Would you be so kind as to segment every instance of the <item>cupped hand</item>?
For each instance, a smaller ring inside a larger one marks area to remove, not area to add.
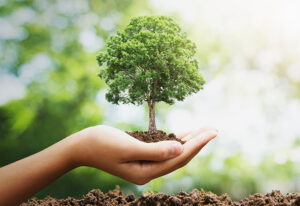
[[[183,145],[176,141],[165,141],[154,143],[146,143],[138,140],[124,132],[115,128],[102,125],[90,127],[79,132],[75,139],[76,143],[73,149],[74,152],[73,161],[76,166],[89,166],[94,167],[112,174],[136,184],[141,185],[146,183],[155,178],[169,173],[185,165],[212,139],[217,136],[217,130],[209,128],[201,128],[197,130],[180,135],[178,137],[187,142]]]

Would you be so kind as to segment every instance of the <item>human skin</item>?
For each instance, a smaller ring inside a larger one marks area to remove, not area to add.
[[[77,167],[84,166],[90,166],[109,173],[139,185],[145,184],[155,178],[169,173],[185,165],[212,139],[217,136],[217,130],[209,128],[201,128],[197,130],[177,136],[187,142],[183,145],[176,141],[164,141],[156,143],[144,143],[134,138],[122,131],[108,126],[100,125],[87,128],[71,135],[51,146],[35,154],[0,168],[0,205],[17,205],[25,201],[34,194],[67,172]]]

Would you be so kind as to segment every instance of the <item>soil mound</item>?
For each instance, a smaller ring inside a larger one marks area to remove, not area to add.
[[[105,194],[98,189],[92,190],[81,199],[79,200],[69,197],[66,199],[56,199],[49,196],[42,200],[40,200],[33,198],[26,203],[22,203],[21,206],[46,205],[50,205],[54,206],[59,205],[72,206],[70,205],[79,206],[87,205],[102,206],[114,206],[118,205],[125,206],[175,206],[251,206],[265,206],[263,205],[272,206],[300,206],[300,193],[289,193],[285,195],[281,194],[280,191],[273,191],[265,195],[256,193],[238,202],[232,201],[230,197],[226,194],[219,196],[210,192],[205,192],[202,188],[201,191],[195,189],[189,193],[181,191],[176,195],[172,195],[160,193],[144,193],[141,197],[137,198],[132,194],[125,196],[118,186],[115,189]]]
[[[141,141],[148,142],[146,143],[153,142],[157,142],[167,140],[174,140],[179,142],[182,144],[184,144],[186,142],[179,139],[175,137],[177,136],[173,133],[170,133],[168,136],[164,131],[158,130],[157,131],[157,132],[153,134],[151,134],[147,131],[141,131],[125,132],[128,134],[132,136]]]

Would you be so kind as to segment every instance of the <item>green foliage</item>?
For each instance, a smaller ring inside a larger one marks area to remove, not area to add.
[[[202,76],[199,72],[198,63],[194,56],[196,52],[196,47],[194,43],[187,39],[186,34],[182,32],[179,26],[170,18],[163,16],[140,16],[132,19],[129,25],[122,31],[120,31],[107,42],[105,51],[100,53],[97,57],[98,62],[100,66],[105,65],[106,69],[101,70],[99,76],[104,79],[109,87],[109,91],[106,95],[107,100],[115,104],[122,103],[142,104],[144,101],[165,102],[169,104],[173,104],[175,99],[181,101],[188,95],[196,92],[200,90],[205,82]]]

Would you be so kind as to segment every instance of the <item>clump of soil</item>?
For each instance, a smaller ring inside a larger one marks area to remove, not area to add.
[[[273,191],[265,195],[256,193],[238,202],[234,201],[226,194],[219,196],[210,192],[205,192],[202,188],[201,191],[195,189],[189,193],[181,191],[176,195],[172,195],[160,193],[144,193],[141,197],[137,198],[132,194],[125,196],[118,186],[115,189],[105,194],[99,190],[92,190],[81,199],[79,200],[69,197],[66,199],[56,199],[49,196],[42,200],[40,200],[33,198],[26,203],[22,203],[21,206],[46,205],[50,205],[54,206],[59,205],[63,205],[68,206],[72,205],[77,206],[89,205],[102,206],[114,206],[118,205],[125,206],[158,206],[156,205],[165,206],[251,206],[261,206],[265,205],[270,206],[300,206],[300,193],[289,193],[285,195],[281,194],[280,191]]]
[[[178,139],[174,133],[170,133],[168,136],[164,131],[158,130],[157,131],[157,132],[153,134],[151,134],[147,131],[143,131],[125,132],[128,134],[132,136],[141,141],[147,142],[148,143],[153,142],[157,142],[167,140],[174,140],[179,142],[182,144],[186,143],[180,139]]]

